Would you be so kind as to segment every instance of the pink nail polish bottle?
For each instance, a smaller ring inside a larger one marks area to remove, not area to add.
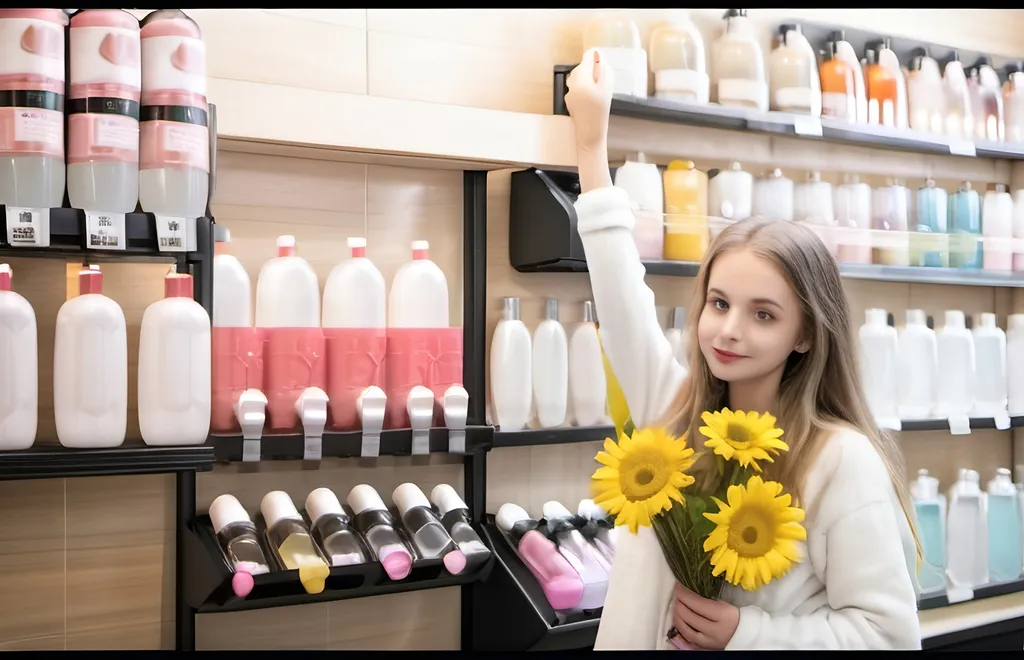
[[[499,510],[496,516],[496,525],[505,533],[515,546],[524,563],[536,578],[551,606],[558,611],[577,608],[584,593],[584,584],[579,574],[559,551],[556,545],[536,529],[539,523],[528,514],[523,508],[511,503],[505,503]]]

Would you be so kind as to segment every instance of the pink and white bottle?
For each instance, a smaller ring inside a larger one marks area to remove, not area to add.
[[[210,182],[210,143],[207,100],[206,51],[198,25],[179,10],[155,10],[141,22],[142,102],[140,121],[140,153],[139,198],[143,210],[159,216],[157,226],[162,238],[173,239],[162,247],[174,249],[194,249],[194,220],[206,213]],[[183,236],[173,234],[175,221],[186,228],[185,245],[177,243]]]
[[[138,202],[139,152],[139,114],[142,81],[140,27],[136,17],[121,9],[80,10],[70,21],[70,92],[67,106],[68,120],[67,187],[72,207],[94,212],[124,214],[134,211]]]
[[[365,404],[364,393],[368,388],[375,387],[374,393],[383,397],[387,332],[386,327],[386,284],[383,275],[366,255],[366,238],[350,237],[348,241],[351,258],[335,266],[329,276],[323,292],[322,326],[327,345],[327,392],[329,399],[329,427],[333,430],[352,430],[360,427],[359,406]]]
[[[584,594],[585,588],[583,580],[578,572],[559,551],[557,545],[537,530],[539,523],[536,519],[531,518],[525,510],[516,504],[506,503],[500,507],[495,519],[496,524],[516,550],[526,566],[536,578],[548,601],[555,610],[577,609]]]
[[[8,206],[8,217],[18,209],[41,210],[62,206],[65,185],[64,137],[65,65],[64,27],[68,24],[68,16],[63,9],[2,9],[0,13],[0,92],[12,99],[0,109],[0,204]],[[48,212],[36,228],[39,233],[30,242],[37,245],[48,245]]]
[[[556,501],[549,501],[543,505],[543,515],[547,523],[550,535],[554,537],[560,552],[569,562],[580,576],[584,584],[584,592],[577,607],[581,609],[595,609],[603,606],[608,588],[611,566],[592,544],[588,542],[574,522],[573,515],[564,505]]]
[[[0,263],[0,364],[4,365],[0,375],[0,450],[19,450],[31,447],[36,435],[38,423],[38,347],[36,315],[32,306],[23,296],[12,290],[12,269],[8,264]]]
[[[361,484],[354,487],[347,496],[347,502],[353,513],[353,524],[366,541],[391,580],[403,580],[410,574],[413,560],[412,554],[397,532],[395,521],[375,489],[367,484]]]
[[[257,281],[255,323],[265,336],[265,390],[268,401],[269,429],[283,431],[295,429],[301,420],[303,430],[322,433],[326,422],[326,377],[325,340],[320,328],[320,293],[317,275],[307,261],[296,255],[295,236],[285,235],[277,239],[277,257],[264,262]]]
[[[436,410],[419,410],[431,406],[427,392],[432,393],[434,401],[443,401],[450,388],[460,386],[462,375],[462,329],[449,327],[449,295],[446,277],[439,267],[429,259],[428,241],[412,241],[412,260],[399,267],[392,282],[388,303],[388,317],[386,375],[389,425],[393,428],[416,426],[413,415],[437,418]]]

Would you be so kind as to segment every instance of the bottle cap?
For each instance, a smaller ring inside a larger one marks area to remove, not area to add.
[[[306,513],[311,523],[315,523],[322,516],[328,514],[345,514],[344,509],[334,492],[325,486],[314,490],[309,493],[306,499],[305,504]]]
[[[593,302],[588,300],[589,301],[584,301],[583,314],[583,322],[588,323],[596,323],[596,316],[594,313],[594,307]]]
[[[886,326],[887,322],[887,314],[886,310],[877,308],[871,308],[866,310],[866,323],[870,325]]]
[[[505,503],[499,509],[496,515],[495,520],[497,525],[502,531],[509,532],[515,524],[521,521],[533,519],[521,506],[511,503]]]
[[[424,240],[412,241],[411,247],[414,260],[424,260],[429,258],[429,242]]]
[[[368,510],[382,510],[386,512],[387,508],[377,491],[371,486],[365,484],[361,484],[352,488],[347,497],[347,502],[352,511],[356,515]]]
[[[181,274],[174,272],[166,274],[164,281],[164,298],[180,297],[193,299],[193,277],[188,274]]]
[[[579,516],[588,520],[602,520],[608,517],[608,513],[599,505],[598,505],[591,499],[585,499],[580,501],[577,513]]]
[[[214,248],[215,254],[230,254],[230,249],[231,237],[230,232],[224,225],[214,224],[213,226]]]
[[[251,518],[236,497],[230,494],[222,494],[215,499],[211,504],[209,508],[209,514],[213,528],[215,533],[218,533],[226,527],[237,522],[251,522]]]
[[[559,321],[558,300],[554,298],[548,298],[546,302],[545,319]]]
[[[80,271],[78,276],[79,280],[79,295],[94,294],[102,294],[103,286],[103,276],[97,265],[92,265]]]
[[[278,522],[285,519],[289,519],[302,520],[290,496],[284,491],[277,490],[269,492],[263,497],[260,505],[260,509],[268,529],[272,527]]]
[[[292,235],[283,235],[278,237],[277,242],[277,251],[278,257],[294,256],[296,249],[296,238]]]
[[[0,264],[0,291],[10,291],[12,288],[12,283],[13,271],[9,264]]]
[[[521,319],[520,306],[520,299],[517,297],[505,297],[503,300],[503,316],[504,320],[517,321]]]
[[[544,504],[542,510],[543,517],[548,521],[572,518],[572,514],[563,504],[557,501],[549,501]]]
[[[1012,314],[1008,316],[1007,323],[1007,330],[1014,330],[1024,328],[1024,314]]]
[[[950,327],[962,328],[966,327],[965,315],[963,311],[959,310],[947,310],[945,313],[945,326]]]
[[[980,316],[980,323],[981,327],[985,327],[992,328],[996,327],[996,315],[993,313],[981,313]]]
[[[432,508],[430,502],[426,496],[418,486],[412,483],[407,482],[399,485],[392,493],[392,500],[399,512],[403,515],[411,509],[418,507]]]
[[[924,311],[919,309],[908,309],[906,312],[906,325],[926,325],[926,317]]]
[[[351,251],[351,258],[362,258],[366,256],[366,250],[367,242],[365,238],[357,237],[349,237],[347,240],[347,244]]]
[[[437,508],[440,516],[442,517],[451,511],[461,509],[469,509],[464,501],[458,494],[453,487],[448,484],[438,484],[431,492],[430,499]]]

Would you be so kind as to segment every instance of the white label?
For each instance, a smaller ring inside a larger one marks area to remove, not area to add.
[[[44,111],[25,109],[17,109],[15,116],[15,142],[37,142],[50,145],[63,144],[61,115]]]
[[[997,430],[1008,430],[1011,425],[1011,421],[1009,416],[1004,412],[1000,412],[994,416],[994,423]]]
[[[975,157],[976,155],[976,147],[973,141],[967,140],[955,140],[950,142],[949,146],[950,154],[953,155]]]
[[[958,587],[950,585],[947,589],[947,600],[951,605],[972,600],[974,597],[973,589],[968,587]]]
[[[49,209],[32,209],[21,207],[15,207],[7,206],[6,211],[7,233],[7,242],[12,246],[49,247],[49,242],[48,228],[49,224]]]
[[[613,93],[647,98],[647,53],[642,49],[636,49],[624,47],[599,47],[602,67],[607,64],[614,72],[614,82]]]
[[[805,136],[822,137],[823,131],[821,121],[819,117],[798,114],[793,116],[794,120],[793,124],[795,134]]]
[[[699,71],[684,69],[668,69],[654,72],[654,82],[656,97],[695,103],[707,103],[709,99],[709,78],[707,74]]]
[[[139,130],[137,122],[132,121],[130,125],[122,121],[111,121],[101,117],[97,122],[95,138],[96,146],[134,151],[139,150]]]
[[[856,101],[854,96],[849,94],[832,92],[823,92],[821,96],[822,106],[821,112],[823,116],[853,121],[856,113]]]
[[[158,240],[158,249],[162,252],[185,252],[187,248],[187,232],[186,225],[187,219],[182,217],[165,216],[157,215],[155,217]]]
[[[948,425],[952,436],[953,435],[967,435],[971,434],[971,430],[969,418],[963,415],[956,415],[948,417]]]
[[[794,87],[776,89],[775,96],[775,104],[778,109],[785,111],[804,110],[809,111],[812,106],[812,91],[808,88]]]
[[[718,102],[723,105],[754,105],[763,110],[767,110],[767,85],[761,81],[746,79],[721,79],[718,83]]]
[[[207,142],[203,139],[204,134],[197,131],[185,130],[168,124],[165,129],[165,137],[164,148],[170,151],[189,153],[200,153],[209,148]]]
[[[122,250],[126,249],[126,221],[125,214],[85,211],[87,234],[87,249]]]

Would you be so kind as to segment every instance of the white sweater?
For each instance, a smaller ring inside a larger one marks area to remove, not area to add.
[[[808,540],[800,545],[804,560],[783,577],[752,593],[727,585],[722,597],[740,608],[739,624],[727,649],[921,649],[917,611],[916,556],[912,534],[880,456],[864,435],[851,429],[836,429],[815,461],[802,492]],[[644,271],[631,233],[634,223],[626,191],[610,187],[581,194],[575,206],[597,309],[603,346],[618,378],[637,426],[652,422],[665,411],[685,378],[658,323],[653,292],[644,284]],[[596,643],[596,649],[672,649],[665,636],[672,625],[671,600],[675,580],[651,528],[641,528],[639,535],[621,534]]]

